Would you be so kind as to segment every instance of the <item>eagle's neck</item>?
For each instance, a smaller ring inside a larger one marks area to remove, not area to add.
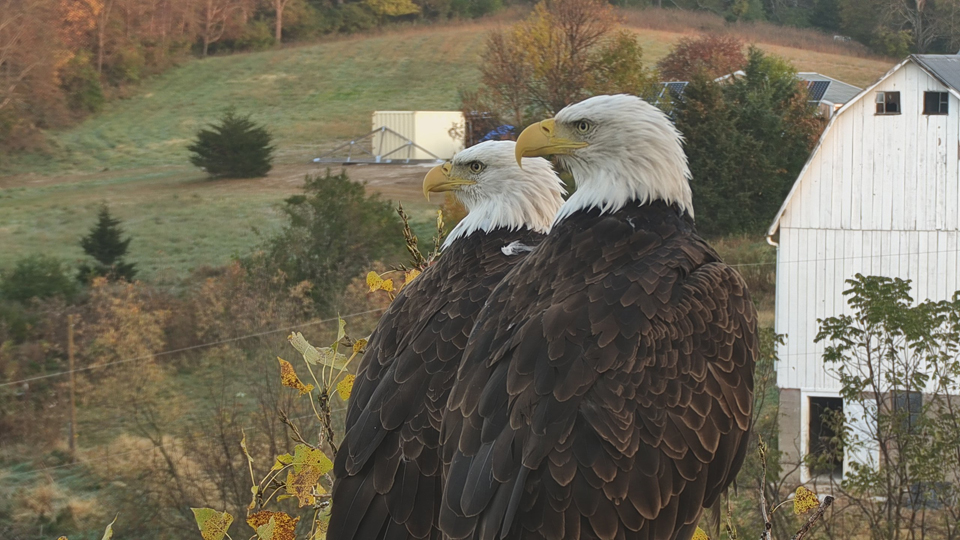
[[[660,200],[669,206],[676,205],[680,210],[693,217],[692,193],[689,183],[689,169],[681,150],[678,156],[652,156],[649,150],[624,159],[597,159],[587,162],[571,156],[562,156],[563,165],[572,173],[578,188],[564,204],[556,216],[555,223],[578,211],[596,208],[603,214],[615,212],[633,201],[644,204]]]
[[[549,232],[554,217],[562,201],[560,188],[553,191],[537,190],[537,186],[533,186],[523,193],[501,193],[486,197],[482,200],[463,200],[468,213],[454,228],[446,238],[443,247],[447,247],[459,238],[468,236],[477,231],[491,232],[496,229],[519,230],[529,230],[544,234]]]

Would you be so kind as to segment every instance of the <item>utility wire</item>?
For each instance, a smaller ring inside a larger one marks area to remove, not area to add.
[[[240,336],[232,338],[165,351],[158,353],[101,364],[93,365],[75,369],[51,373],[18,380],[0,383],[0,388],[69,374],[84,371],[103,368],[115,365],[144,360],[215,346],[260,336],[289,331],[293,329],[336,321],[338,317],[307,322],[283,328]],[[339,319],[346,319],[382,311],[386,308],[378,308],[376,309],[340,316]]]
[[[182,348],[108,363],[84,367],[73,370],[75,372],[97,369],[114,365],[137,361],[229,343],[246,339],[290,330],[297,328],[330,322],[338,319],[332,318],[298,324],[285,328],[256,333]],[[727,265],[734,268],[795,264],[829,262],[845,260],[857,260],[890,257],[906,257],[926,255],[958,253],[960,250],[940,250],[914,253],[874,254],[846,257],[822,258],[788,261],[777,261],[733,264]],[[33,381],[65,375],[72,371],[66,370],[8,382],[0,383],[0,388]],[[385,308],[371,310],[350,314],[340,317],[344,319],[381,311]]]

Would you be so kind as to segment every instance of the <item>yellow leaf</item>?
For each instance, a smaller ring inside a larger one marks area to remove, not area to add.
[[[113,521],[109,524],[107,526],[102,537],[102,540],[111,540],[113,536],[113,531],[112,527],[115,523],[119,515],[116,515]]]
[[[56,540],[67,540],[69,539],[65,536],[61,536]]]
[[[380,289],[383,283],[383,279],[376,272],[372,271],[367,274],[366,281],[369,288],[369,292],[374,292]]]
[[[409,269],[405,274],[405,285],[408,284],[419,276],[422,273],[416,269]]]
[[[248,506],[248,511],[252,510],[256,506],[257,496],[259,493],[259,486],[254,485],[251,488],[252,497],[251,502]]]
[[[315,387],[312,385],[304,385],[297,376],[292,365],[288,362],[278,357],[281,373],[281,381],[284,386],[298,390],[300,396],[308,393]]]
[[[709,538],[705,531],[698,526],[693,535],[691,540],[709,540]]]
[[[393,292],[394,288],[393,281],[392,279],[386,279],[388,280],[384,280],[380,287],[383,290],[387,292]]]
[[[333,464],[330,460],[321,450],[313,448],[304,444],[300,444],[295,447],[295,452],[291,462],[295,473],[301,472],[305,467],[310,468],[314,468],[319,471],[319,475],[323,475],[332,470]]]
[[[351,374],[347,374],[337,385],[337,391],[340,397],[343,401],[347,401],[351,394],[355,379],[355,376]]]
[[[306,362],[314,366],[320,359],[320,352],[306,340],[301,333],[297,332],[288,336],[288,340],[300,353]]]
[[[346,321],[338,316],[338,332],[336,341],[338,342],[344,338],[346,334],[345,328],[346,324]]]
[[[203,540],[222,540],[226,534],[233,519],[232,515],[226,512],[219,512],[215,510],[207,508],[190,508],[193,512],[200,531],[202,536]]]
[[[796,489],[794,500],[794,510],[795,514],[800,515],[804,514],[811,510],[819,507],[820,503],[819,499],[814,492],[802,486],[801,486]]]
[[[321,475],[318,468],[309,467],[296,474],[293,470],[288,472],[286,483],[286,490],[287,494],[296,496],[299,501],[299,507],[315,504],[316,500],[314,493],[314,489],[317,485]]]
[[[363,353],[365,349],[367,344],[367,339],[362,338],[355,341],[353,345],[353,352],[359,354]]]
[[[268,537],[260,537],[266,540],[295,540],[294,532],[300,517],[294,518],[283,512],[261,511],[247,517],[247,523],[260,534],[260,528],[272,522],[275,524],[272,530],[272,536]]]

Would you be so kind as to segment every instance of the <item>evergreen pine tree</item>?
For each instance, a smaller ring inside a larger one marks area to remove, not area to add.
[[[272,167],[272,155],[275,148],[270,145],[272,137],[265,128],[254,123],[248,115],[239,115],[232,109],[228,109],[218,124],[211,125],[208,129],[202,129],[198,132],[196,141],[188,147],[191,163],[207,171],[210,175],[231,178],[244,178],[265,176]]]
[[[121,238],[123,232],[120,226],[120,220],[112,217],[108,208],[104,203],[98,214],[98,222],[91,230],[89,234],[81,239],[81,246],[86,254],[93,258],[96,262],[92,265],[84,264],[80,266],[80,281],[88,282],[95,277],[105,276],[114,279],[132,280],[136,273],[135,264],[125,262],[124,258],[131,240]]]

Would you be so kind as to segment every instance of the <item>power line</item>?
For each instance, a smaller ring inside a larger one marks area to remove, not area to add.
[[[753,263],[729,264],[728,266],[735,268],[741,267],[758,266],[785,264],[794,264],[828,262],[835,261],[847,260],[870,259],[888,257],[906,257],[926,255],[959,253],[960,249],[942,250],[912,253],[874,254],[846,257],[822,258],[788,261],[776,261]]]
[[[336,321],[340,319],[346,319],[382,311],[386,308],[378,308],[371,310],[354,313],[334,318],[311,321],[283,328],[240,336],[232,338],[175,349],[158,353],[101,364],[83,367],[72,370],[61,371],[18,380],[0,383],[0,388],[68,374],[102,368],[120,364],[160,357],[224,344],[260,336],[289,331],[293,329]]]

